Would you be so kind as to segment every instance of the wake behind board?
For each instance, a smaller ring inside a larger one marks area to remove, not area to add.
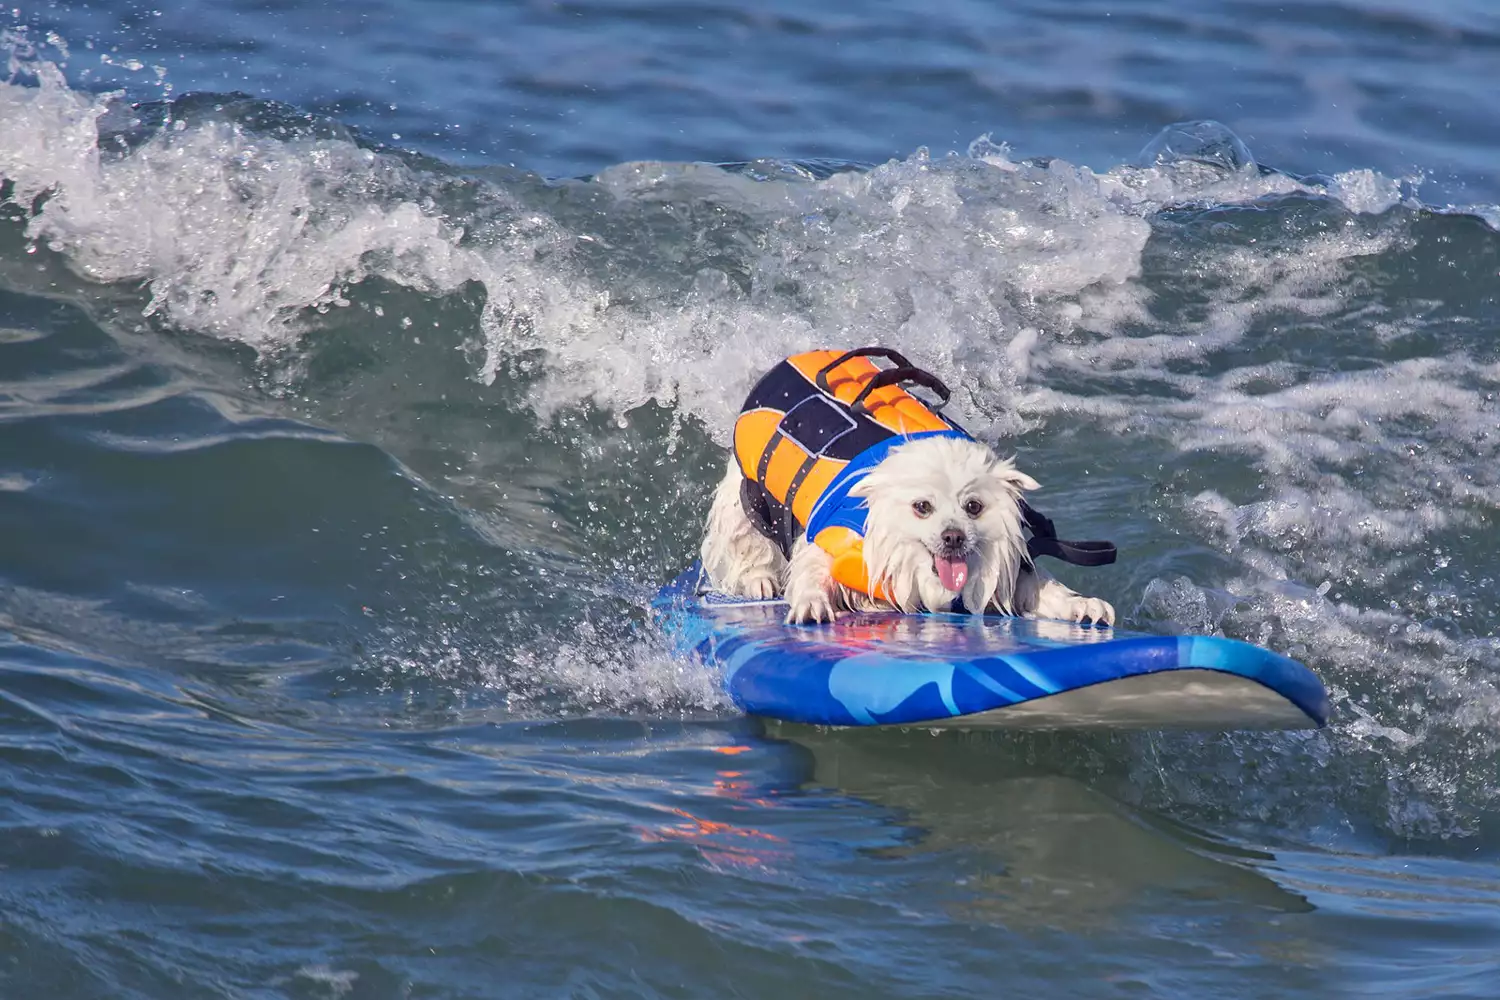
[[[1161,728],[1217,731],[1303,729],[1324,726],[1330,709],[1322,682],[1303,664],[1257,646],[1222,637],[1152,635],[1051,620],[992,615],[863,613],[842,617],[833,625],[785,625],[785,601],[733,599],[707,591],[697,563],[661,590],[653,606],[669,634],[688,652],[723,673],[728,694],[745,713],[788,721],[835,726],[917,725],[934,728]]]

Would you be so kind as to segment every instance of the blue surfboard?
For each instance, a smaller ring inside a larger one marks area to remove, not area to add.
[[[857,613],[823,625],[787,625],[785,601],[734,599],[710,592],[696,563],[659,592],[652,609],[682,650],[721,672],[728,694],[745,713],[781,720],[831,726],[913,725],[936,728],[1158,728],[1212,730],[1316,728],[1326,724],[1330,705],[1325,687],[1311,670],[1292,659],[1248,643],[1221,637],[1153,635],[1051,620],[992,615]]]

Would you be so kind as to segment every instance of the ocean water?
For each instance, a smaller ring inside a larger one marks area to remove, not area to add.
[[[1487,0],[885,2],[851,6],[717,0],[305,3],[280,0],[23,4],[0,14],[0,996],[21,998],[852,997],[1500,997],[1500,110],[1500,12]],[[1119,543],[1117,566],[1060,575],[1111,600],[1132,628],[1230,634],[1305,660],[1331,687],[1335,718],[1325,731],[1289,734],[824,732],[743,718],[704,669],[674,657],[643,611],[650,594],[693,556],[732,414],[756,375],[789,351],[894,345],[950,382],[967,424],[1022,460],[1066,531]]]

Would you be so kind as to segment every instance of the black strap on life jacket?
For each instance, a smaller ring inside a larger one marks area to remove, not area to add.
[[[747,478],[741,481],[741,506],[748,518],[759,533],[765,536],[778,546],[784,558],[790,558],[793,545],[804,529],[791,512],[790,508],[779,501],[758,482]]]
[[[1027,544],[1028,554],[1033,561],[1039,556],[1046,555],[1071,564],[1090,567],[1113,564],[1117,557],[1116,545],[1107,541],[1070,541],[1058,539],[1052,520],[1034,509],[1023,499],[1019,499],[1018,504],[1024,522],[1032,535]]]

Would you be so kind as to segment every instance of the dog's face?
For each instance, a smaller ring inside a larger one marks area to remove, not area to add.
[[[952,438],[929,438],[895,447],[850,493],[864,500],[868,510],[863,554],[872,584],[882,584],[901,611],[947,610],[960,595],[968,611],[982,611],[992,600],[1003,609],[1009,608],[1026,549],[1017,501],[1022,491],[1039,488],[1036,482],[978,442]]]

